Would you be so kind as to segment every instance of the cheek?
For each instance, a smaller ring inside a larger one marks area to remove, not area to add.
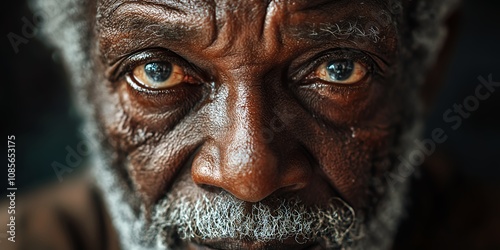
[[[346,199],[356,207],[362,207],[368,204],[373,188],[374,178],[380,178],[390,166],[390,159],[399,120],[398,116],[399,110],[394,98],[389,94],[392,90],[388,81],[374,81],[369,86],[355,90],[348,90],[344,92],[331,88],[317,89],[298,92],[300,98],[306,102],[307,111],[317,115],[312,117],[306,114],[307,120],[302,121],[302,126],[308,133],[296,133],[316,161],[317,168],[321,169],[329,183]]]
[[[147,208],[151,206],[159,199],[165,195],[169,187],[172,183],[174,179],[186,163],[188,165],[189,157],[193,150],[193,145],[182,145],[176,144],[175,148],[169,143],[161,142],[146,144],[129,153],[128,157],[127,168],[133,183],[137,192],[141,197]]]
[[[126,171],[124,178],[132,181],[131,192],[135,192],[142,200],[147,207],[151,206],[155,201],[165,195],[167,189],[181,168],[189,162],[189,158],[200,144],[202,136],[200,130],[192,124],[204,124],[193,116],[185,116],[180,107],[160,112],[158,108],[145,105],[144,101],[137,98],[125,84],[114,89],[102,86],[96,88],[96,113],[103,135],[110,146],[115,162],[119,162],[123,165],[111,167]]]
[[[153,205],[156,201],[165,196],[173,182],[182,170],[189,170],[193,160],[192,158],[196,153],[198,149],[203,142],[203,135],[200,129],[191,124],[202,123],[194,117],[188,119],[184,122],[178,124],[176,128],[151,140],[144,144],[127,152],[128,163],[127,168],[138,193],[143,199],[147,207]]]
[[[97,106],[96,114],[103,127],[106,134],[113,146],[123,151],[128,152],[153,141],[159,142],[163,136],[171,132],[187,115],[191,107],[194,105],[191,100],[201,96],[201,91],[194,91],[190,92],[186,89],[182,89],[173,93],[150,95],[138,92],[126,83],[121,83],[114,87],[109,87],[112,83],[108,83],[96,86]],[[170,98],[171,94],[181,96],[190,94],[185,103],[177,99]]]
[[[366,206],[369,198],[372,178],[376,177],[377,173],[388,166],[379,164],[378,162],[383,162],[387,163],[389,150],[387,150],[392,137],[390,132],[386,131],[367,129],[358,129],[354,128],[353,130],[337,130],[328,132],[324,131],[320,136],[312,137],[305,143],[317,162],[317,167],[324,173],[327,180],[337,191],[355,207],[361,207]]]

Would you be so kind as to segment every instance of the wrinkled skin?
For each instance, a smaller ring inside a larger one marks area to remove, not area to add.
[[[102,72],[91,85],[91,93],[100,129],[107,139],[105,143],[113,157],[113,166],[125,190],[136,195],[130,201],[137,211],[142,205],[148,212],[158,200],[165,195],[180,176],[190,175],[190,182],[183,183],[201,194],[224,190],[249,204],[273,197],[298,197],[309,206],[320,206],[335,196],[342,198],[359,213],[369,213],[370,208],[375,206],[380,194],[374,190],[373,181],[390,168],[390,161],[399,136],[404,84],[398,82],[399,49],[401,28],[394,24],[398,16],[385,1],[213,1],[194,1],[187,3],[172,1],[149,1],[133,2],[104,0],[98,3],[95,54],[97,71]],[[184,67],[191,77],[189,82],[160,91],[142,89],[129,82],[132,69],[143,63],[160,60],[172,62]],[[327,58],[346,58],[361,63],[369,69],[366,77],[352,85],[333,84],[319,80],[312,76],[314,69]],[[377,38],[355,34],[334,35],[321,28],[336,25],[344,29],[355,23],[366,34],[372,25],[378,28]],[[390,14],[380,19],[381,10]]]

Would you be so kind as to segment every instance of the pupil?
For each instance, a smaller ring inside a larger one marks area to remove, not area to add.
[[[335,60],[337,61],[332,61],[327,64],[327,71],[331,79],[334,80],[340,81],[348,79],[352,74],[354,69],[354,62],[351,60]]]
[[[167,80],[170,77],[172,69],[172,64],[164,62],[151,62],[153,63],[149,63],[144,66],[144,70],[148,78],[155,82],[163,82]]]

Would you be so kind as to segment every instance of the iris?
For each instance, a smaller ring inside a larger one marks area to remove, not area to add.
[[[170,76],[172,72],[172,64],[167,62],[152,62],[144,65],[144,71],[147,77],[152,81],[160,83],[166,81]]]
[[[334,60],[336,61],[331,61],[327,63],[327,72],[330,78],[335,81],[341,81],[349,79],[352,75],[354,71],[355,66],[353,61],[351,60]]]

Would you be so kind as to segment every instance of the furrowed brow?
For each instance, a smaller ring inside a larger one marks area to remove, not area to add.
[[[148,2],[125,2],[114,6],[98,14],[98,21],[97,25],[99,36],[99,48],[105,62],[109,62],[131,51],[147,47],[153,44],[169,42],[179,42],[195,38],[198,34],[198,27],[193,27],[190,23],[190,19],[187,14],[183,11],[166,4],[159,4]]]

